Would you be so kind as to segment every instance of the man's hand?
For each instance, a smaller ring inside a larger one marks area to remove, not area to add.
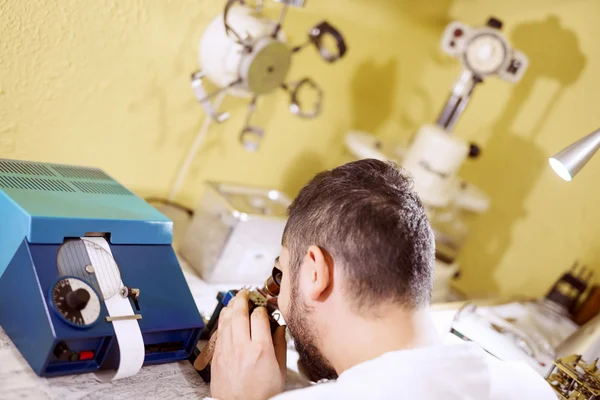
[[[220,314],[215,352],[211,365],[211,396],[219,400],[232,400],[236,399],[253,400],[265,400],[282,392],[284,388],[286,373],[286,354],[285,327],[279,327],[272,338],[266,309],[262,307],[257,307],[249,317],[248,294],[247,290],[241,290],[226,308]]]

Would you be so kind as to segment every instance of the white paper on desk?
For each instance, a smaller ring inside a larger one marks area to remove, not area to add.
[[[85,242],[86,249],[102,292],[107,310],[109,315],[114,317],[135,315],[129,299],[121,296],[120,289],[124,286],[120,274],[118,267],[112,255],[109,244],[102,238],[85,237],[81,239]],[[120,320],[111,322],[115,332],[120,355],[119,365],[117,371],[100,371],[95,374],[96,378],[102,382],[116,380],[136,375],[142,367],[145,356],[145,349],[141,330],[137,320]]]

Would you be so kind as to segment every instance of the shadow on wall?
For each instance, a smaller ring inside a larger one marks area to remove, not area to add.
[[[412,18],[424,24],[429,24],[434,26],[441,27],[440,34],[445,27],[450,21],[449,16],[449,12],[455,0],[433,0],[425,1],[403,0],[381,0],[385,2],[396,5],[403,14],[408,15]]]
[[[389,120],[398,114],[401,101],[409,93],[411,101],[414,94],[419,97],[418,101],[424,100],[429,105],[430,99],[422,99],[423,92],[413,88],[410,82],[400,82],[401,62],[405,65],[409,63],[422,62],[427,59],[421,57],[417,60],[409,56],[414,53],[415,38],[397,37],[396,48],[389,51],[400,55],[381,62],[376,62],[372,60],[366,60],[358,66],[351,81],[352,89],[352,129],[364,131],[375,134]],[[440,36],[446,26],[450,22],[449,12],[454,0],[434,0],[426,2],[417,2],[409,0],[374,0],[369,3],[371,7],[382,9],[398,14],[399,18],[398,23],[401,24],[403,20],[414,22],[435,32]],[[427,46],[423,47],[423,43],[419,43],[419,52],[429,51]],[[421,66],[411,65],[411,69],[421,71]],[[403,48],[407,51],[409,57],[404,57]],[[400,87],[405,93],[397,93]],[[413,94],[414,89],[418,92]]]
[[[463,250],[460,261],[467,271],[461,278],[468,287],[480,287],[488,293],[497,291],[498,286],[494,279],[494,274],[506,251],[511,245],[513,228],[518,221],[526,217],[525,201],[547,165],[547,155],[536,145],[535,140],[542,130],[545,122],[566,89],[578,79],[586,64],[586,57],[580,52],[579,41],[575,32],[562,26],[558,17],[552,16],[544,20],[517,25],[509,39],[514,47],[524,52],[530,59],[529,68],[522,81],[516,84],[510,99],[496,123],[491,128],[492,134],[479,161],[464,167],[463,176],[486,192],[492,199],[490,211],[478,218],[472,230],[472,236]],[[514,126],[520,113],[528,113],[527,107],[537,83],[550,80],[557,88],[552,96],[547,97],[544,105],[538,117],[528,124],[532,128],[524,130]],[[485,293],[469,293],[473,295],[480,295]]]
[[[284,193],[293,199],[306,183],[307,184],[317,173],[326,169],[327,167],[324,159],[316,153],[311,151],[306,151],[295,158],[283,175],[282,181],[279,186]]]
[[[395,101],[399,67],[397,59],[390,59],[383,64],[376,64],[373,60],[368,60],[362,63],[357,69],[353,77],[351,82],[353,102],[352,103],[352,128],[371,133],[377,132],[382,123],[389,119],[394,115],[396,106]]]

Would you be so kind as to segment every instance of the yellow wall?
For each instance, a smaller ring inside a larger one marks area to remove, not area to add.
[[[324,115],[316,121],[301,121],[287,112],[287,100],[281,92],[263,101],[257,121],[268,131],[259,154],[245,153],[236,141],[245,111],[243,101],[228,99],[224,106],[235,114],[233,119],[211,130],[177,200],[193,207],[199,199],[201,183],[208,179],[274,186],[293,194],[318,170],[336,165],[342,154],[341,136],[356,127],[405,144],[422,123],[434,120],[459,69],[456,62],[441,55],[437,45],[445,24],[455,17],[473,25],[484,21],[491,10],[505,21],[508,38],[530,55],[532,66],[525,80],[517,86],[491,81],[481,86],[456,133],[484,145],[483,158],[465,168],[464,175],[489,192],[493,199],[492,211],[480,219],[463,255],[463,276],[457,284],[470,294],[497,290],[504,293],[522,292],[530,286],[540,294],[575,257],[593,265],[600,256],[593,248],[600,214],[595,208],[600,196],[594,181],[600,167],[596,161],[568,186],[554,177],[547,167],[545,157],[563,145],[597,127],[600,50],[598,45],[600,4],[596,1],[495,1],[309,0],[307,9],[290,11],[286,29],[293,44],[304,40],[307,28],[326,17],[343,31],[351,48],[345,61],[330,66],[321,62],[313,51],[306,50],[296,60],[290,77],[314,76],[326,93]],[[189,74],[197,68],[196,47],[204,27],[220,11],[223,0],[49,1],[0,0],[0,157],[99,166],[141,195],[165,196],[204,116],[190,91]],[[269,13],[274,15],[279,6],[267,0]]]
[[[506,22],[505,30],[514,46],[528,54],[531,66],[523,81],[514,87],[497,81],[484,84],[459,127],[465,137],[482,143],[484,147],[482,159],[465,167],[464,175],[489,193],[493,201],[490,212],[477,222],[473,235],[463,254],[465,273],[459,285],[474,293],[495,289],[505,293],[525,293],[531,288],[536,293],[544,293],[563,271],[569,268],[576,259],[600,273],[600,253],[597,246],[600,229],[600,188],[597,183],[600,172],[600,159],[593,160],[570,184],[559,179],[549,168],[547,158],[571,142],[599,127],[600,91],[600,26],[597,21],[600,11],[600,2],[593,0],[583,1],[511,0],[501,2],[486,0],[477,2],[461,1],[454,4],[452,15],[472,22],[484,19],[491,10]]]

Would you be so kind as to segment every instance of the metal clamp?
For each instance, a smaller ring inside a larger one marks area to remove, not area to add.
[[[326,21],[322,21],[310,30],[309,35],[310,42],[312,42],[317,48],[322,58],[327,62],[332,63],[342,58],[347,53],[347,47],[343,35],[335,28]],[[323,40],[326,35],[332,36],[336,42],[337,48],[337,54],[333,53],[323,45]]]
[[[229,117],[229,113],[225,112],[218,112],[210,101],[211,98],[222,91],[227,89],[233,85],[230,85],[207,96],[207,94],[202,81],[205,75],[202,71],[198,71],[193,73],[191,77],[191,85],[195,95],[198,101],[201,105],[207,114],[216,122],[220,123],[226,121]]]
[[[121,290],[121,296],[124,298],[131,298],[134,304],[135,308],[139,311],[140,309],[139,302],[138,302],[140,295],[140,290],[136,288],[131,288],[127,286],[124,286]]]
[[[105,318],[106,322],[111,322],[127,320],[139,320],[143,317],[139,314],[133,314],[135,315],[121,316],[108,316]]]
[[[239,139],[245,149],[250,152],[256,152],[264,135],[264,130],[250,124],[251,117],[255,111],[257,102],[258,96],[254,96],[249,104],[244,129],[241,131]]]
[[[244,47],[248,52],[252,52],[252,47],[249,41],[249,37],[247,34],[244,38],[228,24],[228,15],[231,8],[234,4],[238,4],[243,6],[247,5],[244,0],[228,0],[226,4],[224,9],[223,16],[224,28],[227,36],[231,37],[233,35],[236,42]],[[262,8],[262,2],[261,5]]]
[[[306,77],[296,84],[293,90],[289,91],[291,99],[290,110],[292,113],[303,118],[307,118],[311,119],[317,117],[321,112],[322,103],[323,97],[323,92],[319,86],[310,78]],[[314,108],[311,112],[307,112],[302,109],[301,103],[299,99],[299,95],[302,88],[307,85],[317,93],[317,100],[315,104],[314,103]]]
[[[277,39],[281,30],[285,17],[287,14],[288,7],[290,6],[289,1],[283,1],[284,5],[280,13],[279,19],[271,35],[272,38]]]
[[[240,141],[245,149],[250,152],[255,152],[259,149],[260,143],[264,135],[264,130],[258,127],[246,126],[240,134]]]

